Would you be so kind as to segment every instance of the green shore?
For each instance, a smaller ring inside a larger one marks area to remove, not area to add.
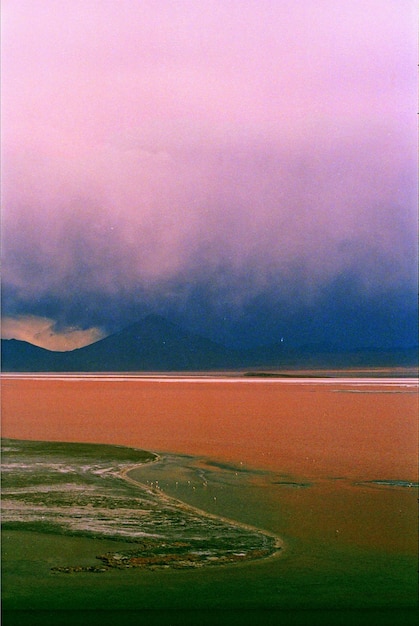
[[[108,553],[129,554],[138,549],[138,538],[104,535],[99,532],[83,533],[63,530],[37,522],[6,522],[3,531],[3,617],[5,626],[48,624],[108,624],[114,623],[147,624],[256,624],[262,621],[274,624],[405,624],[413,623],[417,606],[416,550],[401,539],[390,550],[367,539],[380,533],[380,518],[370,520],[367,530],[357,503],[364,498],[378,502],[394,498],[395,506],[403,508],[406,529],[414,520],[417,488],[390,483],[378,484],[350,484],[343,478],[313,483],[301,477],[280,476],[267,472],[178,455],[163,455],[159,463],[147,463],[127,473],[131,478],[153,488],[157,485],[168,502],[172,498],[209,513],[214,520],[222,518],[239,522],[238,527],[214,526],[211,531],[234,533],[228,537],[243,541],[242,528],[260,529],[262,537],[280,536],[286,547],[274,557],[212,565],[208,567],[164,568],[110,568],[103,572],[82,571],[63,573],[53,569],[75,565],[88,568],[99,563],[96,557]],[[77,458],[80,466],[95,465],[97,472],[90,486],[104,485],[102,469],[111,461],[127,467],[155,459],[154,455],[119,447],[40,443],[36,454],[45,460],[53,452],[69,465]],[[346,532],[345,522],[327,501],[330,497],[352,501],[354,520]],[[138,498],[137,488],[112,475],[118,486],[118,497]],[[29,483],[13,484],[5,479],[3,489],[27,489]],[[69,483],[67,474],[55,474],[55,482]],[[41,483],[45,485],[49,469],[44,465]],[[316,521],[326,512],[329,517],[323,525]],[[305,520],[298,516],[305,510],[307,514]],[[8,441],[8,448],[19,447]],[[89,463],[83,461],[87,450]],[[13,461],[20,461],[16,451]],[[342,528],[338,535],[332,528]]]

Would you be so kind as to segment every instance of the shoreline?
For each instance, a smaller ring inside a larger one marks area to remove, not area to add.
[[[118,474],[122,479],[135,486],[140,487],[150,494],[157,495],[164,503],[174,503],[183,510],[192,513],[214,520],[222,522],[249,531],[264,535],[274,539],[274,545],[275,551],[268,555],[258,558],[246,560],[246,562],[276,557],[286,549],[286,545],[283,539],[274,533],[233,519],[218,515],[209,512],[166,494],[160,489],[152,488],[146,484],[136,480],[129,476],[129,472],[142,468],[147,463],[140,463],[121,470]],[[153,451],[157,458],[150,463],[157,463],[161,461],[162,457]]]
[[[236,482],[234,467],[213,467],[214,474],[199,475],[193,458],[173,459],[163,450],[149,446],[148,451],[157,450],[146,463],[141,457],[132,456],[124,466],[114,467],[111,479],[116,493],[125,493],[128,500],[155,499],[154,509],[167,511],[170,520],[174,505],[186,522],[186,541],[211,526],[215,531],[214,540],[217,544],[221,522],[211,521],[223,517],[236,527],[225,530],[227,539],[223,544],[230,553],[268,547],[270,552],[243,559],[239,554],[201,568],[194,547],[167,549],[161,544],[172,538],[175,542],[184,541],[173,523],[160,530],[160,538],[133,543],[80,536],[53,535],[4,529],[5,554],[4,571],[5,606],[9,609],[18,607],[54,609],[71,607],[150,610],[161,603],[170,610],[184,606],[202,609],[261,606],[299,608],[347,607],[351,603],[371,609],[383,601],[411,607],[418,597],[414,586],[417,560],[417,536],[412,536],[417,517],[415,489],[360,488],[334,480],[330,488],[322,483],[303,489],[287,488],[245,469]],[[205,515],[200,524],[190,528],[188,511],[195,513],[197,509]],[[262,528],[270,528],[286,552],[274,550],[274,542]],[[242,541],[245,535],[238,525],[256,530],[258,535]],[[198,490],[199,480],[208,480],[207,489]],[[150,496],[141,490],[151,491],[156,481],[160,488]],[[132,512],[133,523],[139,523],[138,513]],[[236,536],[238,543],[229,539]],[[163,499],[173,505],[166,506]]]
[[[25,380],[68,381],[87,382],[102,381],[119,382],[139,381],[154,382],[218,383],[267,384],[271,383],[298,384],[357,384],[364,385],[371,384],[384,385],[382,384],[418,386],[419,382],[418,370],[392,370],[346,370],[295,370],[280,371],[272,370],[241,372],[207,372],[203,373],[195,372],[12,372],[2,371],[0,377],[2,381]]]
[[[164,493],[159,487],[153,488],[133,478],[130,473],[163,460],[159,454],[150,451],[131,449],[143,454],[117,467],[118,457],[105,459],[100,466],[100,448],[92,459],[79,454],[79,450],[66,449],[65,445],[48,447],[48,442],[35,442],[37,447],[25,446],[25,441],[15,439],[15,449],[11,445],[13,440],[4,439],[4,468],[9,481],[4,488],[5,523],[8,530],[25,530],[25,521],[29,522],[28,529],[49,534],[52,526],[56,535],[77,535],[95,538],[107,538],[135,544],[136,547],[114,549],[96,556],[102,565],[57,565],[51,568],[51,572],[71,574],[135,568],[149,569],[170,568],[178,569],[235,564],[261,560],[278,554],[284,547],[284,541],[277,535],[254,526],[209,512]],[[68,484],[53,479],[63,467],[65,471],[75,475],[73,482]],[[121,481],[133,485],[135,490],[122,488]],[[38,488],[38,469],[45,482]],[[20,451],[24,463],[15,466]],[[47,470],[51,472],[50,482],[43,474]],[[101,483],[105,474],[112,482]],[[143,524],[141,515],[147,515]],[[95,476],[94,483],[88,475]],[[53,497],[44,495],[51,492]],[[46,462],[38,462],[45,457]]]

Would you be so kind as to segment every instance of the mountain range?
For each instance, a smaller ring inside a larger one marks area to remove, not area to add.
[[[288,367],[301,369],[315,367],[388,367],[417,365],[417,348],[394,350],[366,349],[349,352],[338,351],[332,344],[308,345],[297,348],[286,348],[283,343],[246,350],[234,350],[187,331],[160,316],[150,315],[142,320],[114,334],[82,348],[64,352],[50,351],[16,339],[2,340],[2,371],[7,372],[107,372],[129,371],[146,372],[167,371],[167,372],[259,369],[264,368],[276,369]]]

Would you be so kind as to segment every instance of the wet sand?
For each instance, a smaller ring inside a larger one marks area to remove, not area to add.
[[[417,481],[417,412],[418,406],[417,387],[413,379],[347,380],[295,380],[183,380],[144,379],[132,377],[21,377],[4,375],[2,383],[2,429],[4,437],[38,440],[109,443],[162,451],[208,456],[212,458],[312,478],[342,477],[365,480],[389,479]]]

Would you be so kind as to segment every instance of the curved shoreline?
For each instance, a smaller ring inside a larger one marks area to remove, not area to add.
[[[185,511],[218,521],[252,532],[269,537],[274,540],[274,551],[270,554],[259,558],[251,559],[254,561],[275,557],[282,553],[286,546],[284,540],[274,533],[248,524],[219,515],[214,514],[187,503],[172,496],[167,495],[160,489],[150,488],[150,486],[132,478],[129,474],[129,472],[142,468],[145,463],[131,465],[117,473],[122,479],[135,486],[143,489],[148,493],[159,496],[162,501],[168,504],[174,503],[180,508]],[[157,457],[150,463],[159,463],[162,459],[158,454],[153,453]]]

